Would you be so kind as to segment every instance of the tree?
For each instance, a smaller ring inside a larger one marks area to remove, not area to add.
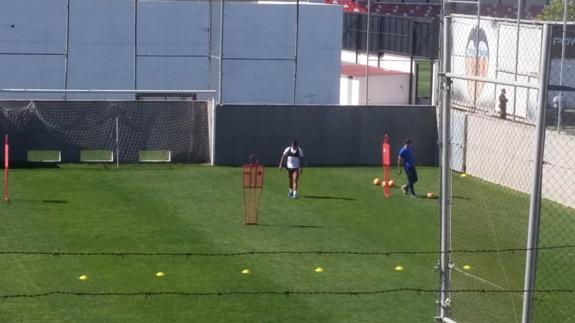
[[[537,18],[538,20],[553,21],[563,21],[563,17],[564,1],[568,1],[567,6],[567,21],[575,21],[575,0],[551,0],[549,4],[544,7],[543,11]]]

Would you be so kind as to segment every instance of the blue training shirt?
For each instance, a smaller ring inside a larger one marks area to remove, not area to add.
[[[414,167],[413,152],[413,148],[411,147],[405,147],[405,146],[401,148],[399,152],[399,157],[401,157],[403,159],[404,163],[404,167],[408,168],[409,167]]]

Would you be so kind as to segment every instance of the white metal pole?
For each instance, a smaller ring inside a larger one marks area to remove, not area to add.
[[[520,38],[520,27],[522,4],[523,0],[517,0],[518,4],[518,8],[516,26],[516,42],[515,59],[514,76],[514,80],[517,81],[518,79],[519,52]],[[512,120],[515,120],[516,118],[517,92],[517,87],[513,87],[514,94],[513,99],[513,103]],[[496,95],[497,98],[497,92]]]
[[[366,77],[365,88],[366,86],[365,93],[365,104],[369,106],[369,60],[370,38],[370,34],[371,13],[371,0],[368,0],[367,18],[366,37],[366,70],[365,68]]]
[[[115,141],[116,147],[116,168],[119,168],[119,128],[119,119],[120,118],[116,117],[115,128],[116,136]]]
[[[211,130],[211,137],[210,148],[211,152],[210,156],[212,166],[215,165],[216,140],[216,105],[215,98],[212,97],[211,104],[211,108],[212,122],[210,132]]]
[[[560,85],[563,85],[563,70],[565,58],[566,46],[566,34],[567,28],[568,6],[568,0],[564,0],[564,5],[563,22],[561,55],[560,68],[560,77],[559,81]],[[563,92],[561,91],[559,95],[559,104],[557,108],[558,112],[557,121],[557,131],[561,131],[562,121],[563,99]]]
[[[70,0],[67,0],[66,23],[66,35],[65,52],[64,61],[65,59],[64,70],[64,88],[66,89],[68,88],[69,78],[69,66],[68,68],[69,60],[69,53],[70,31]],[[63,100],[67,100],[67,96],[65,92],[63,97],[65,99]]]
[[[442,113],[442,125],[441,129],[442,133],[441,148],[441,190],[440,194],[441,200],[441,217],[440,240],[441,245],[440,249],[441,253],[440,258],[440,300],[439,304],[440,308],[439,314],[441,319],[448,317],[449,313],[450,285],[450,229],[450,219],[451,215],[450,202],[451,193],[450,188],[451,175],[450,164],[450,135],[451,129],[450,122],[451,78],[447,76],[450,69],[450,17],[444,17],[443,24],[443,60],[442,64],[443,80]]]
[[[293,102],[294,106],[296,103],[297,89],[297,85],[298,63],[298,57],[299,35],[299,27],[300,5],[300,0],[296,0],[296,11],[295,28],[294,59],[294,66],[293,89]]]
[[[480,35],[479,31],[481,30],[480,26],[481,20],[480,14],[481,2],[482,1],[478,0],[477,4],[476,19],[477,23],[476,28],[475,51],[475,71],[474,75],[478,77],[479,61],[479,39]],[[474,82],[474,86],[473,107],[473,111],[477,110],[477,108],[478,82]]]
[[[0,88],[0,93],[6,92],[7,93],[100,93],[107,94],[105,93],[115,94],[130,93],[139,94],[185,94],[196,94],[200,93],[213,94],[217,91],[213,90],[161,90],[163,89],[155,90],[144,90],[122,89],[50,89],[28,88]]]
[[[536,148],[533,167],[533,180],[530,201],[529,220],[527,241],[526,262],[523,300],[522,319],[522,323],[532,323],[533,291],[535,287],[537,256],[537,252],[539,233],[539,224],[541,207],[542,191],[543,156],[544,152],[545,134],[545,115],[549,65],[550,33],[550,26],[547,24],[543,24],[543,34],[542,49],[539,74],[538,111],[536,129]]]
[[[134,69],[134,73],[133,75],[134,79],[133,83],[134,85],[134,89],[138,89],[138,0],[135,0],[134,3],[134,66],[133,64]],[[136,100],[138,96],[134,95],[134,100]]]
[[[223,87],[223,60],[224,32],[224,0],[221,0],[220,11],[220,34],[219,41],[220,49],[219,60],[218,83],[218,104],[223,104],[223,93],[222,95]]]

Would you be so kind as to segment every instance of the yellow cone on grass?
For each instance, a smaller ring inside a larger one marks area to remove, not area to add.
[[[460,177],[464,178],[468,176],[466,173],[462,173],[461,175],[460,173]]]
[[[321,267],[317,267],[315,270],[315,272],[319,273],[324,272],[324,269]]]
[[[470,270],[471,268],[471,266],[469,265],[464,265],[463,268],[465,270]]]
[[[156,275],[158,277],[164,277],[165,275],[165,273],[161,272],[157,272]]]
[[[249,269],[245,269],[240,272],[243,274],[250,274],[250,270]]]
[[[405,270],[404,269],[401,265],[399,265],[395,267],[395,271],[401,272]]]
[[[82,280],[87,280],[88,278],[88,276],[86,275],[82,275],[77,279]]]

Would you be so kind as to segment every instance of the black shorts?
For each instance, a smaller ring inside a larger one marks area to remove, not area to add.
[[[418,180],[418,178],[417,173],[415,167],[405,167],[405,171],[407,176],[408,182],[413,184],[417,182]]]
[[[298,172],[298,174],[300,169],[298,168],[286,168],[288,172],[289,175],[291,175],[295,172]]]

